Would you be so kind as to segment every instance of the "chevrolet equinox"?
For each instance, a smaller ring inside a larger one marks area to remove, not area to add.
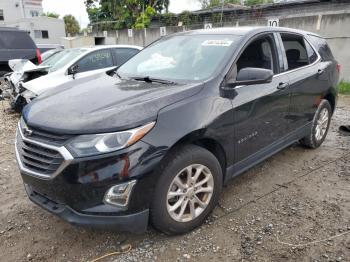
[[[329,47],[323,38],[312,33],[285,28],[253,27],[237,27],[183,32],[161,38],[147,47],[120,67],[87,82],[64,86],[44,94],[25,107],[16,133],[16,156],[27,194],[34,203],[73,224],[102,228],[141,232],[151,223],[155,228],[168,234],[177,234],[187,232],[202,224],[216,205],[223,186],[226,182],[279,151],[298,141],[306,147],[317,148],[324,142],[337,101],[337,85],[340,67],[334,58]]]

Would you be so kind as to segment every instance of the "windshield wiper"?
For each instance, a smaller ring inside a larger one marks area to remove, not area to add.
[[[169,84],[169,85],[172,84],[176,84],[176,82],[168,80],[162,79],[154,78],[147,76],[143,77],[133,77],[132,79],[136,80],[137,81],[143,81],[149,83],[154,83]]]

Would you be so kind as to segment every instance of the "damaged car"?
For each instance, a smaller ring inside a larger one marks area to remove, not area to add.
[[[9,65],[14,71],[11,75],[7,76],[8,84],[10,88],[7,95],[10,99],[11,108],[20,113],[24,106],[38,96],[51,89],[58,88],[73,81],[81,82],[94,77],[109,70],[121,65],[140,51],[143,47],[124,45],[107,46],[101,46],[78,48],[68,49],[58,52],[47,59],[38,66],[35,65],[29,61],[19,60],[9,61]]]

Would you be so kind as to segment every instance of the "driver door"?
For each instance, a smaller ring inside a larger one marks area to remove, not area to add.
[[[282,141],[288,130],[288,116],[290,105],[290,94],[288,78],[285,74],[279,74],[282,66],[280,60],[274,35],[272,34],[264,34],[257,37],[248,43],[236,63],[237,72],[244,68],[250,67],[270,69],[275,73],[271,83],[261,84],[256,84],[236,87],[236,96],[232,101],[234,110],[235,154],[235,161],[237,170],[241,170],[242,168],[254,163],[274,150],[276,145]]]

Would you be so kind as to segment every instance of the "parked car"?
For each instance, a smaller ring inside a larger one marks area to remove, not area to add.
[[[53,49],[43,52],[41,56],[42,56],[42,61],[44,61],[51,57],[52,56],[64,50],[65,49],[59,48],[55,48],[57,49]]]
[[[147,47],[124,64],[113,74],[105,74],[93,80],[67,88],[53,90],[44,94],[25,107],[18,129],[16,143],[17,159],[28,196],[36,204],[71,223],[75,224],[131,231],[144,231],[149,221],[158,229],[168,234],[177,234],[187,232],[201,225],[217,203],[223,184],[260,162],[297,141],[309,148],[318,148],[326,138],[337,99],[337,86],[340,68],[324,39],[315,34],[286,28],[256,27],[238,27],[184,32],[164,37]]]
[[[43,53],[51,50],[60,49],[64,49],[64,46],[59,44],[37,44],[37,46],[39,49],[41,53]]]
[[[11,71],[8,65],[8,61],[12,59],[26,59],[30,61],[35,64],[41,64],[41,55],[39,49],[38,49],[28,33],[28,32],[20,30],[14,28],[0,27],[0,77],[7,73]]]
[[[100,46],[79,48],[67,49],[57,53],[47,59],[38,66],[26,65],[29,69],[15,72],[11,77],[12,90],[11,97],[11,107],[20,113],[22,108],[34,98],[51,89],[58,88],[63,85],[72,81],[81,82],[94,77],[99,74],[107,71],[121,65],[130,58],[140,51],[142,48],[138,46],[118,45]]]

